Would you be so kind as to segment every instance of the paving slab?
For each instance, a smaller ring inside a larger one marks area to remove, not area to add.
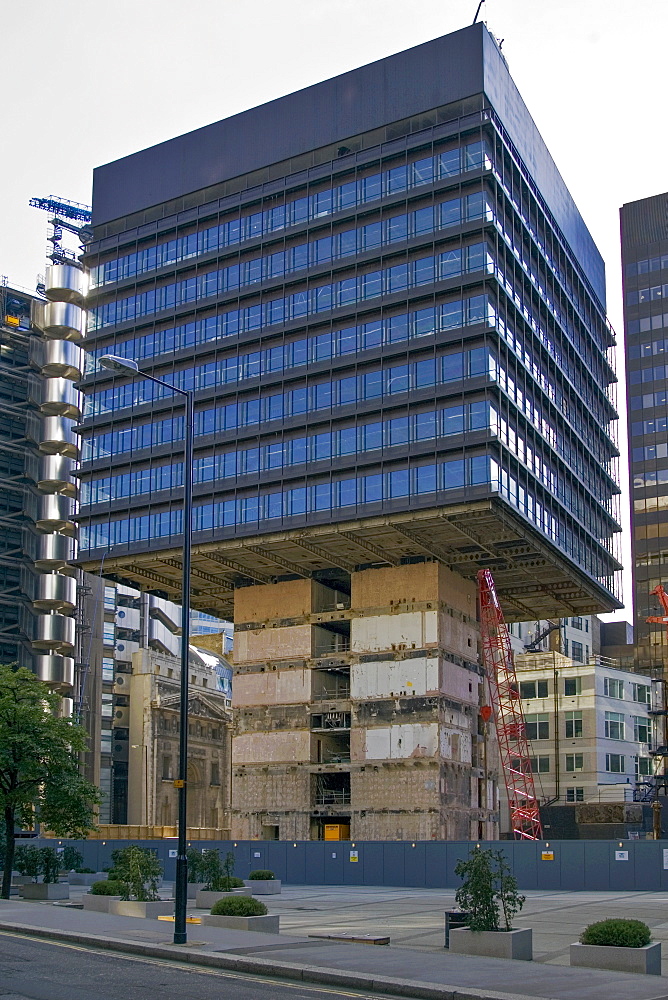
[[[541,998],[545,1000],[668,1000],[668,983],[662,978],[591,970],[452,955],[442,949],[438,954],[393,946],[376,949],[365,945],[319,941],[296,935],[274,935],[200,926],[190,928],[188,947],[173,946],[167,927],[159,922],[84,911],[42,903],[17,902],[0,900],[0,929],[53,937],[58,935],[95,946],[201,964],[313,982],[327,983],[379,993],[446,1000],[510,1000],[514,998]]]

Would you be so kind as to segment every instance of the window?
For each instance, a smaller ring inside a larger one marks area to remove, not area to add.
[[[604,679],[604,694],[609,697],[619,699],[624,699],[624,681],[606,677]]]
[[[102,661],[102,678],[104,683],[113,683],[115,676],[115,662],[113,658],[104,657]]]
[[[571,617],[571,626],[580,630],[582,630],[583,626],[583,621],[582,617]]]
[[[520,681],[520,697],[527,700],[538,698],[546,698],[548,694],[547,680],[541,680],[537,681]]]
[[[216,761],[211,764],[211,773],[210,784],[214,786],[220,785],[219,765]]]
[[[111,719],[113,716],[113,695],[110,693],[103,693],[101,699],[101,715],[103,719]]]
[[[610,712],[605,712],[605,736],[610,739],[625,740],[625,730],[624,715],[620,713]]]
[[[541,713],[537,714],[530,714],[525,716],[527,739],[531,741],[549,739],[549,717],[547,713]]]
[[[636,777],[648,776],[652,774],[652,762],[650,758],[639,757],[636,758],[635,767]]]
[[[566,788],[566,802],[584,802],[584,789],[581,787]]]
[[[162,780],[172,780],[172,760],[171,756],[163,756],[162,761]]]
[[[632,697],[634,701],[644,704],[650,704],[650,686],[638,683],[632,683]]]
[[[115,624],[112,622],[103,622],[103,643],[107,646],[115,646]]]
[[[606,754],[606,771],[612,773],[625,773],[625,760],[624,755],[614,754]]]
[[[583,754],[570,754],[566,756],[566,771],[569,772],[582,771],[584,767],[583,760]]]
[[[112,731],[102,729],[100,736],[100,753],[112,753]]]
[[[583,736],[582,717],[582,711],[569,711],[565,713],[565,725],[566,739],[579,738]]]
[[[531,767],[532,773],[549,773],[550,769],[550,760],[549,756],[537,756],[531,758]]]
[[[650,744],[650,721],[648,717],[637,717],[633,716],[634,728],[634,740],[641,743]]]
[[[583,645],[581,642],[573,640],[571,643],[571,653],[572,659],[577,660],[575,661],[583,662]]]
[[[575,696],[581,694],[581,678],[579,677],[564,678],[564,692],[565,696]]]

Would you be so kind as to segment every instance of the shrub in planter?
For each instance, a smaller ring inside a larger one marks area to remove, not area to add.
[[[258,869],[250,872],[248,878],[250,880],[264,881],[265,880],[271,880],[275,879],[275,875],[273,871],[267,870]]]
[[[188,881],[190,883],[200,883],[204,881],[202,877],[202,870],[203,852],[193,848],[188,848],[186,852]]]
[[[51,847],[44,847],[38,849],[40,865],[40,871],[43,876],[43,882],[46,884],[53,883],[57,883],[61,865],[61,860],[59,855],[55,849]]]
[[[525,899],[517,890],[517,883],[502,852],[477,848],[470,853],[467,861],[459,860],[455,868],[455,874],[462,878],[462,883],[455,893],[455,899],[459,907],[470,914],[469,927],[470,931],[511,931],[513,917],[522,909]],[[501,916],[504,926],[500,927]]]
[[[150,902],[159,900],[158,890],[158,881],[162,875],[162,865],[152,850],[132,845],[125,848],[112,851],[113,871],[116,880],[125,883],[125,891],[122,895],[125,900],[132,899],[143,902]]]
[[[85,867],[81,867],[74,869],[76,874],[92,874],[96,871],[94,869]]]
[[[615,918],[596,922],[587,926],[580,937],[580,944],[602,946],[636,948],[642,948],[650,944],[651,934],[649,927],[640,920]]]
[[[81,868],[83,861],[83,856],[80,851],[71,845],[66,845],[63,849],[60,858],[62,868],[69,871],[73,870],[79,872],[92,871],[92,869],[85,869]]]
[[[211,914],[215,916],[239,916],[243,917],[262,916],[267,914],[267,907],[260,901],[251,896],[238,896],[234,897],[228,897],[221,899],[215,903],[211,910]]]
[[[122,896],[127,894],[128,886],[124,883],[119,881],[105,880],[100,880],[92,884],[89,891],[92,895],[109,896]]]
[[[20,845],[15,848],[14,862],[14,866],[20,875],[32,878],[35,882],[41,873],[41,862],[39,849],[34,846]]]

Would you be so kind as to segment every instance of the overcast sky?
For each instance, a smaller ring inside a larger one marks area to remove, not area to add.
[[[53,194],[90,204],[92,169],[98,165],[472,23],[478,0],[186,0],[57,0],[22,0],[5,5],[2,21],[2,154],[0,158],[0,274],[31,291],[44,267],[47,215],[27,206],[30,197]],[[511,72],[608,266],[608,315],[622,342],[618,209],[622,204],[668,190],[668,131],[665,125],[667,0],[485,0],[480,15],[502,43]],[[619,617],[630,617],[630,585],[624,582],[629,609]]]

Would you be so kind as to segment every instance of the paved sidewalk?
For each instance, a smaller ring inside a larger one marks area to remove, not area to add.
[[[662,978],[619,974],[534,963],[515,962],[427,952],[398,947],[379,947],[319,941],[305,936],[273,935],[189,925],[189,946],[174,946],[171,941],[171,925],[163,922],[111,916],[56,905],[9,900],[0,902],[0,931],[11,931],[77,942],[100,948],[224,968],[228,970],[329,984],[383,994],[437,1000],[511,1000],[546,997],[552,1000],[668,1000],[668,983]]]

